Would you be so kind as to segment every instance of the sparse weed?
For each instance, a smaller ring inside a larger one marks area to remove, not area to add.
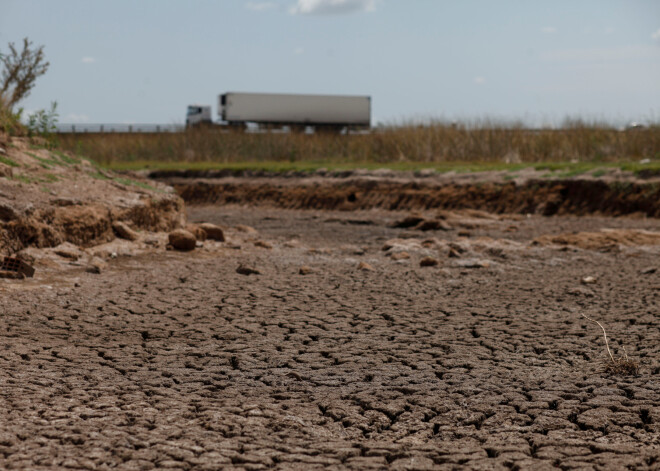
[[[639,363],[629,359],[624,346],[623,348],[624,356],[617,359],[613,355],[609,347],[606,331],[601,323],[581,313],[582,316],[588,320],[597,324],[602,329],[604,337],[607,352],[610,358],[606,363],[605,368],[606,373],[614,375],[637,375],[639,372]]]

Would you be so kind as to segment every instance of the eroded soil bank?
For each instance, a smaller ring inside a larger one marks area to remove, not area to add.
[[[226,227],[227,242],[207,244],[191,253],[164,252],[116,259],[99,275],[78,268],[50,277],[39,271],[34,280],[3,280],[0,325],[0,468],[27,469],[355,469],[600,469],[657,469],[660,455],[660,332],[657,325],[660,300],[660,221],[649,218],[496,215],[478,211],[444,211],[446,228],[400,227],[410,213],[379,210],[348,212],[209,205],[188,208],[191,221],[208,221]],[[626,353],[641,365],[638,376],[611,376],[603,371],[607,357],[600,328],[580,317],[583,313],[604,323],[616,356]],[[236,271],[247,266],[261,273],[247,276]],[[419,214],[425,221],[437,218],[436,210]],[[437,264],[420,266],[427,257]]]
[[[137,177],[124,177],[97,167],[90,161],[46,147],[29,140],[0,136],[0,256],[14,254],[27,247],[47,248],[67,243],[84,248],[95,246],[113,241],[123,231],[117,232],[117,223],[123,224],[130,230],[144,233],[166,231],[179,227],[185,222],[184,203],[167,185]]]
[[[173,186],[181,197],[190,204],[259,204],[291,209],[358,210],[377,208],[392,210],[422,210],[434,208],[455,209],[473,208],[498,213],[507,213],[551,215],[582,215],[599,214],[615,216],[635,214],[651,217],[660,217],[660,181],[631,178],[599,178],[541,179],[538,171],[507,181],[500,172],[465,175],[420,176],[376,172],[361,174],[354,172],[336,175],[332,178],[298,174],[288,177],[266,175],[245,177],[232,175],[215,178],[196,178],[194,173],[180,173],[154,172],[153,176]]]

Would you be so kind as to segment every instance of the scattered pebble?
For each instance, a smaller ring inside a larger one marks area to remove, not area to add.
[[[197,226],[201,229],[206,233],[208,239],[217,241],[224,242],[225,240],[224,232],[222,228],[214,224],[210,223],[202,223]]]
[[[265,241],[261,240],[257,240],[253,243],[254,245],[254,246],[268,249],[272,249],[273,248],[271,244]]]
[[[593,284],[597,282],[597,280],[595,277],[591,276],[588,276],[581,279],[581,281],[582,284]]]
[[[367,271],[373,271],[375,270],[373,266],[368,263],[364,262],[360,262],[357,267],[358,270]]]
[[[310,274],[314,272],[313,271],[310,266],[301,266],[299,270],[299,274],[304,275]]]
[[[139,238],[139,234],[135,231],[131,229],[128,225],[123,222],[119,221],[113,221],[112,226],[113,230],[118,237],[127,240],[134,241]]]
[[[424,257],[420,262],[420,267],[426,267],[437,266],[438,264],[438,260],[434,258],[430,257]]]
[[[261,272],[255,268],[247,267],[243,265],[238,265],[240,266],[236,269],[236,273],[248,276],[248,275],[257,274],[255,275],[261,274]]]
[[[177,230],[170,232],[168,236],[169,245],[171,245],[174,249],[184,251],[190,251],[195,249],[197,240],[193,234],[186,230],[182,229],[177,229]]]
[[[488,260],[476,259],[466,259],[462,260],[459,260],[455,262],[457,266],[464,268],[487,268],[490,266],[490,262]]]
[[[396,260],[395,261],[410,259],[410,254],[407,252],[403,251],[401,252],[397,252],[392,254],[391,256],[392,260]]]
[[[235,230],[240,232],[252,234],[256,234],[258,231],[252,227],[250,226],[239,224],[234,227]]]
[[[86,268],[87,273],[99,274],[106,269],[107,265],[105,261],[98,257],[93,257],[89,262]]]

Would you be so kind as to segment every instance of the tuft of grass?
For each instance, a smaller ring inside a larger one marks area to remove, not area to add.
[[[606,331],[601,323],[587,316],[583,313],[580,314],[588,320],[597,324],[602,329],[604,337],[607,352],[610,358],[606,363],[605,368],[605,372],[614,375],[638,375],[639,371],[639,363],[629,359],[624,346],[623,348],[624,356],[619,358],[614,357],[609,347]]]
[[[8,157],[0,156],[0,163],[2,163],[11,167],[19,167],[20,165]]]
[[[134,180],[127,178],[115,178],[114,180],[118,183],[128,186],[134,186],[142,188],[147,190],[161,192],[161,190],[155,187],[144,182]]]

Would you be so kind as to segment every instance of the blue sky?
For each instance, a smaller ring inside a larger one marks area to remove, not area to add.
[[[181,123],[188,103],[212,104],[215,115],[218,94],[229,91],[371,95],[373,123],[420,119],[469,120],[489,118],[519,119],[533,124],[558,123],[566,116],[605,120],[614,123],[660,121],[660,0],[460,0],[186,0],[0,0],[0,51],[6,51],[7,42],[19,43],[25,35],[44,48],[51,67],[22,105],[27,111],[48,107],[51,101],[58,101],[61,123]]]

